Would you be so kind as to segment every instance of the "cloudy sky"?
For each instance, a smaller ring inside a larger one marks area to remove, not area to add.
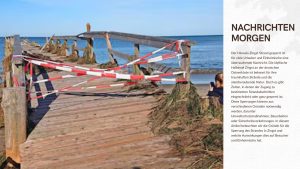
[[[50,36],[54,33],[57,35],[66,35],[77,34],[85,31],[85,25],[88,21],[92,26],[92,30],[103,31],[117,31],[140,34],[161,36],[166,35],[218,35],[223,34],[223,4],[222,0],[183,0],[179,1],[171,0],[6,0],[0,2],[0,19],[1,23],[0,30],[0,36],[4,36],[14,34],[19,34],[22,36]]]

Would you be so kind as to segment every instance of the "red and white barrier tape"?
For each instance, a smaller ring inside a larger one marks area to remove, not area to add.
[[[148,53],[145,55],[135,60],[121,66],[120,66],[113,68],[107,69],[110,70],[120,70],[134,64],[136,64],[141,61],[143,61],[147,58],[167,48],[175,44],[176,44],[176,53],[178,54],[179,51],[182,52],[181,48],[182,41],[183,42],[185,41],[183,40],[180,40],[173,42],[169,44],[168,44],[165,46],[152,52]],[[177,46],[181,46],[179,47],[177,47]],[[180,54],[182,54],[181,52]],[[161,57],[160,55],[159,57]]]
[[[84,87],[76,87],[80,85],[88,82],[88,80],[87,80],[71,86],[56,90],[51,91],[47,91],[50,92],[39,96],[33,97],[32,96],[31,100],[42,98],[44,98],[49,95],[61,92],[72,91],[84,90],[93,89],[103,89],[117,87],[123,87],[133,85],[137,83],[135,82],[129,82],[114,84],[100,85]],[[40,91],[36,91],[38,92],[30,92],[33,93],[43,93]]]
[[[28,57],[30,56],[18,55],[13,55],[15,56],[19,56],[25,58],[26,61],[30,62],[30,60],[35,60],[45,62],[59,66],[70,68],[75,68],[85,70],[93,71],[98,72],[102,72],[108,69],[91,68],[85,67],[69,64],[57,62],[47,60],[43,60],[38,58]]]
[[[135,63],[136,64],[145,64],[150,63],[157,62],[173,58],[179,57],[183,55],[184,54],[179,54],[176,52],[172,53],[169,53],[158,56],[157,57],[151,58],[147,60],[143,60]]]
[[[101,77],[113,78],[117,79],[134,80],[143,80],[160,81],[179,82],[184,82],[187,80],[183,79],[178,79],[174,78],[170,79],[166,78],[161,78],[167,76],[172,76],[182,74],[186,72],[182,71],[170,73],[168,73],[157,75],[143,75],[123,74],[110,71],[99,72],[84,70],[79,69],[75,68],[71,68],[60,66],[56,66],[58,65],[48,63],[43,61],[31,60],[29,61],[33,64],[35,64],[43,67],[55,69],[63,71],[72,72],[84,75],[89,75]]]
[[[58,66],[68,68],[74,68],[88,71],[101,72],[107,71],[109,70],[111,71],[120,70],[134,64],[145,64],[149,63],[156,62],[172,58],[178,57],[178,58],[183,55],[183,52],[181,44],[186,41],[182,40],[178,40],[163,47],[147,54],[141,57],[126,64],[113,68],[106,69],[90,68],[62,63],[60,63],[52,61],[38,59],[26,56],[23,56],[23,57],[28,59],[29,60],[34,60],[44,62]],[[151,56],[173,45],[176,44],[176,52],[172,53],[165,54],[152,58],[145,60],[146,58]],[[23,55],[18,55],[21,56]]]

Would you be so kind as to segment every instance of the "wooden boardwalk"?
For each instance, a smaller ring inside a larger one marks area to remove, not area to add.
[[[110,169],[114,168],[127,169],[139,168],[146,169],[155,169],[184,168],[194,160],[192,157],[182,159],[174,149],[168,144],[169,136],[154,136],[151,132],[147,124],[148,120],[147,116],[154,105],[156,100],[153,96],[146,96],[141,92],[134,92],[128,93],[125,88],[114,88],[112,89],[95,89],[69,93],[62,93],[58,95],[50,95],[43,99],[32,101],[31,105],[33,110],[29,117],[30,121],[36,125],[32,132],[29,135],[25,143],[21,144],[21,169],[43,169],[47,168],[52,169],[56,168],[69,169],[82,169],[89,168]],[[35,85],[31,91],[47,91],[64,87],[88,79],[88,76],[80,76],[82,77],[66,79]],[[48,73],[44,72],[36,77],[41,80],[46,77],[53,77],[67,73],[54,71]],[[88,84],[105,84],[112,83],[114,80],[100,79]],[[23,49],[33,52],[35,50],[27,47],[23,45]]]

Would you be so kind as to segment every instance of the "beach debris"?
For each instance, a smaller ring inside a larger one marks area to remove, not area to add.
[[[109,61],[109,62],[101,64],[100,64],[97,66],[101,69],[105,69],[117,67],[119,65],[115,62],[113,62]]]
[[[39,48],[41,48],[41,46],[36,42],[32,41],[31,44],[31,46]]]
[[[223,108],[219,101],[219,97],[199,97],[193,84],[183,84],[177,83],[170,95],[163,96],[159,99],[158,104],[149,115],[150,120],[149,121],[150,126],[155,134],[169,134],[171,138],[170,144],[174,146],[179,151],[182,156],[190,155],[197,156],[197,160],[191,164],[186,168],[195,169],[205,169],[209,168],[216,169],[222,168],[223,164]],[[184,85],[190,85],[188,87]]]
[[[201,116],[201,111],[199,103],[200,99],[195,87],[190,83],[185,84],[177,83],[171,93],[171,94],[165,96],[158,101],[158,104],[149,115],[151,127],[153,132],[158,134],[162,132],[176,130],[180,127],[182,123],[186,123],[185,119],[193,118],[197,118]]]

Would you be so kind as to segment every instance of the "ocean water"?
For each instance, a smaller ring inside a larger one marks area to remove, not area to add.
[[[191,69],[208,69],[223,70],[223,35],[212,35],[210,36],[169,36],[164,38],[179,39],[190,40],[196,43],[191,49]],[[106,47],[106,43],[104,39],[95,39],[94,44],[94,48],[96,56],[97,63],[105,63],[109,61],[108,54]],[[111,42],[114,50],[133,55],[134,51],[133,44],[125,41],[118,40],[112,39]],[[192,75],[192,79],[193,83],[200,84],[207,83],[214,80],[214,75],[205,75],[201,76],[197,75]],[[24,38],[36,42],[42,46],[46,41],[46,37],[23,37]],[[174,67],[179,67],[179,63],[177,59],[171,59],[160,62],[169,66]],[[140,46],[140,54],[141,56],[149,52],[156,50],[156,48],[149,47],[145,46]],[[4,53],[4,38],[0,36],[0,59],[2,60]],[[86,45],[86,41],[78,41],[78,47],[83,49]],[[117,57],[118,63],[123,64],[127,62],[127,61]],[[72,41],[68,41],[68,45],[71,47]],[[170,51],[163,51],[160,53],[166,53]],[[82,51],[78,54],[82,55]],[[2,64],[1,67],[2,70]]]

